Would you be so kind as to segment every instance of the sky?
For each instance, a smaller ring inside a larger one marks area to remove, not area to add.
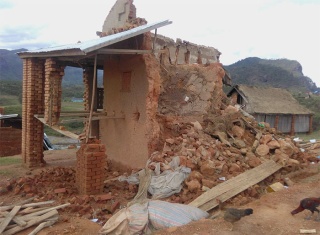
[[[172,20],[172,24],[158,29],[157,33],[174,39],[178,38],[202,45],[213,47],[221,51],[220,62],[226,66],[248,57],[258,57],[264,59],[279,59],[284,58],[298,61],[303,67],[303,75],[310,77],[320,88],[320,0],[189,0],[133,0],[137,10],[137,17],[144,18],[150,23],[166,20]],[[0,0],[0,49],[6,49],[11,50],[25,48],[29,50],[61,45],[98,38],[95,31],[101,31],[105,19],[116,0],[57,0],[53,1],[45,0]]]

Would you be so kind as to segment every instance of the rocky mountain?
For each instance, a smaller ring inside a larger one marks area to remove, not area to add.
[[[303,75],[302,70],[302,66],[298,61],[285,59],[280,59],[272,60],[262,59],[255,57],[250,57],[245,59],[244,59],[225,67],[225,68],[229,73],[231,77],[233,85],[238,84],[243,84],[247,85],[276,87],[286,89],[293,91],[299,91],[303,92],[310,91],[315,91],[317,88],[316,84],[308,77]]]

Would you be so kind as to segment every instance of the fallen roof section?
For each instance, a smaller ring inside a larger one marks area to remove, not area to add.
[[[116,43],[136,36],[150,31],[170,24],[173,22],[165,19],[164,21],[157,22],[144,25],[125,31],[115,34],[84,42],[53,47],[29,51],[18,52],[17,54],[22,58],[37,57],[41,57],[72,56],[83,56],[87,54],[105,47]]]

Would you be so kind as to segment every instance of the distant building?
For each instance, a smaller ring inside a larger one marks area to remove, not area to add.
[[[266,122],[270,124],[270,126],[275,128],[282,133],[289,133],[292,135],[295,133],[308,133],[312,132],[312,123],[313,113],[303,106],[298,103],[288,91],[278,88],[265,88],[241,85],[236,85],[227,95],[232,98],[234,104],[238,104],[244,108],[242,109],[255,117],[258,122]]]

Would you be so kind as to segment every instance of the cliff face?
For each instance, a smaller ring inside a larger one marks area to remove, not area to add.
[[[241,84],[246,85],[250,85],[263,87],[264,86],[280,88],[287,89],[293,91],[298,91],[302,92],[313,91],[317,89],[316,85],[310,78],[303,75],[302,71],[302,67],[300,63],[296,61],[292,60],[283,59],[271,60],[262,59],[255,57],[250,57],[252,58],[247,58],[225,67],[230,74],[234,85]]]

